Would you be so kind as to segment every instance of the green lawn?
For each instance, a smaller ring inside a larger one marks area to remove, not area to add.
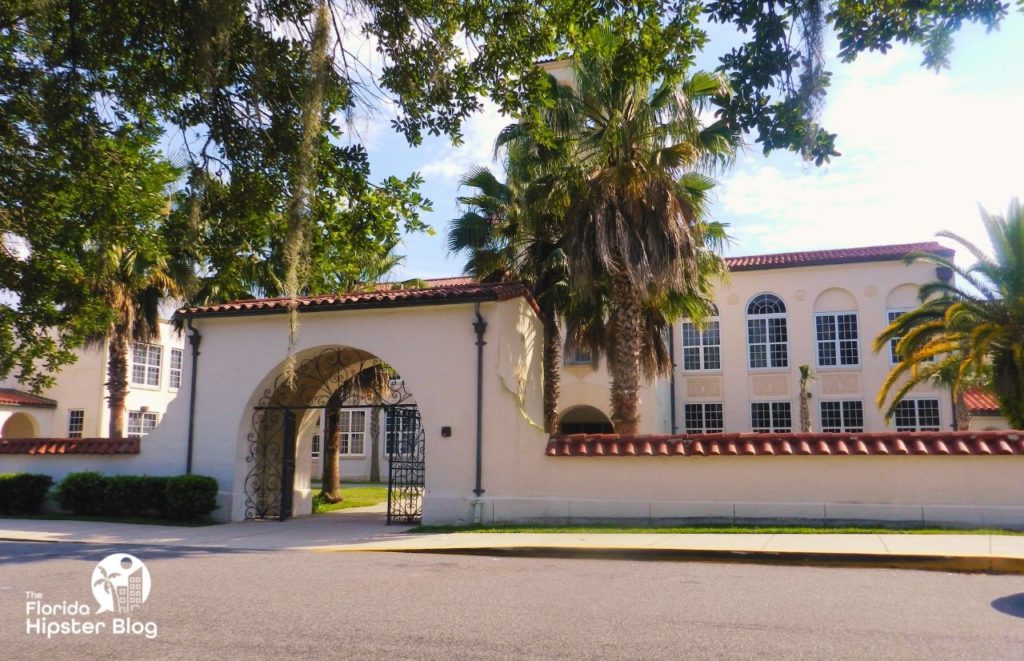
[[[361,484],[349,486],[343,485],[341,489],[343,500],[336,504],[317,503],[316,496],[319,489],[319,484],[315,483],[311,486],[314,490],[314,513],[319,513],[351,508],[364,507],[386,502],[387,498],[387,484]]]
[[[703,525],[668,527],[647,527],[604,525],[574,526],[558,526],[521,524],[483,526],[419,526],[411,532],[432,533],[469,532],[474,533],[529,533],[628,534],[804,534],[975,534],[1024,535],[1024,531],[997,529],[980,529],[907,527],[849,526],[835,527],[819,526],[783,525],[768,526],[762,525]]]

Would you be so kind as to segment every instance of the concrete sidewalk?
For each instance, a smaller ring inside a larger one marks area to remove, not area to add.
[[[161,545],[246,550],[302,550],[322,552],[421,552],[560,557],[602,557],[659,560],[707,560],[845,566],[895,567],[955,571],[986,571],[1024,574],[1024,536],[953,534],[687,534],[467,533],[416,534],[401,526],[386,526],[380,508],[363,508],[293,519],[286,522],[249,522],[197,527],[156,526],[109,523],[15,519],[0,519],[0,541],[73,542],[113,545]]]

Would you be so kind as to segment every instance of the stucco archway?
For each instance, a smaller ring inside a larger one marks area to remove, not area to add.
[[[7,419],[0,430],[0,437],[5,438],[34,438],[38,436],[38,425],[34,417],[27,413],[23,412],[16,412]]]
[[[381,411],[403,423],[403,433],[388,450],[389,472],[388,520],[417,521],[420,515],[424,480],[424,441],[417,403],[398,372],[376,355],[353,347],[335,346],[308,350],[296,355],[290,374],[285,364],[280,365],[257,390],[251,403],[251,418],[246,429],[242,483],[245,495],[245,519],[288,518],[292,513],[310,513],[308,482],[310,465],[308,453],[299,449],[299,429],[326,408],[335,409],[352,416],[369,408],[373,438],[379,440]],[[364,426],[360,443],[366,444],[368,431]]]

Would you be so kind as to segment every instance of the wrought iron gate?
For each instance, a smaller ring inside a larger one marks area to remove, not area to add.
[[[254,409],[246,459],[249,468],[245,480],[245,518],[250,519],[286,519],[292,516],[292,499],[296,454],[297,411],[312,410],[368,408],[375,414],[382,411],[385,421],[385,453],[389,460],[387,522],[415,523],[421,520],[424,477],[425,438],[418,409],[400,377],[378,359],[364,352],[348,348],[329,348],[296,366],[292,380],[280,375],[265,392]],[[366,370],[384,367],[393,378],[367,385],[352,386]]]
[[[422,501],[424,489],[425,467],[425,437],[418,408],[414,407],[404,407],[388,411],[386,421],[387,452],[389,460],[387,523],[419,523],[422,518]]]

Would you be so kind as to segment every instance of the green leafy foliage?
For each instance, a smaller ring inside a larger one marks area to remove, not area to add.
[[[212,477],[196,475],[186,475],[171,477],[126,475],[105,476],[95,472],[79,472],[70,474],[63,479],[57,489],[57,501],[61,508],[79,516],[132,517],[155,515],[177,520],[188,521],[204,519],[217,508],[218,482]]]
[[[33,515],[41,512],[53,481],[50,476],[41,474],[18,473],[20,474],[0,474],[0,513],[11,515]]]
[[[161,510],[164,515],[175,519],[184,520],[202,519],[212,513],[217,506],[218,483],[213,477],[198,475],[182,475],[169,478],[166,481],[163,506]]]

